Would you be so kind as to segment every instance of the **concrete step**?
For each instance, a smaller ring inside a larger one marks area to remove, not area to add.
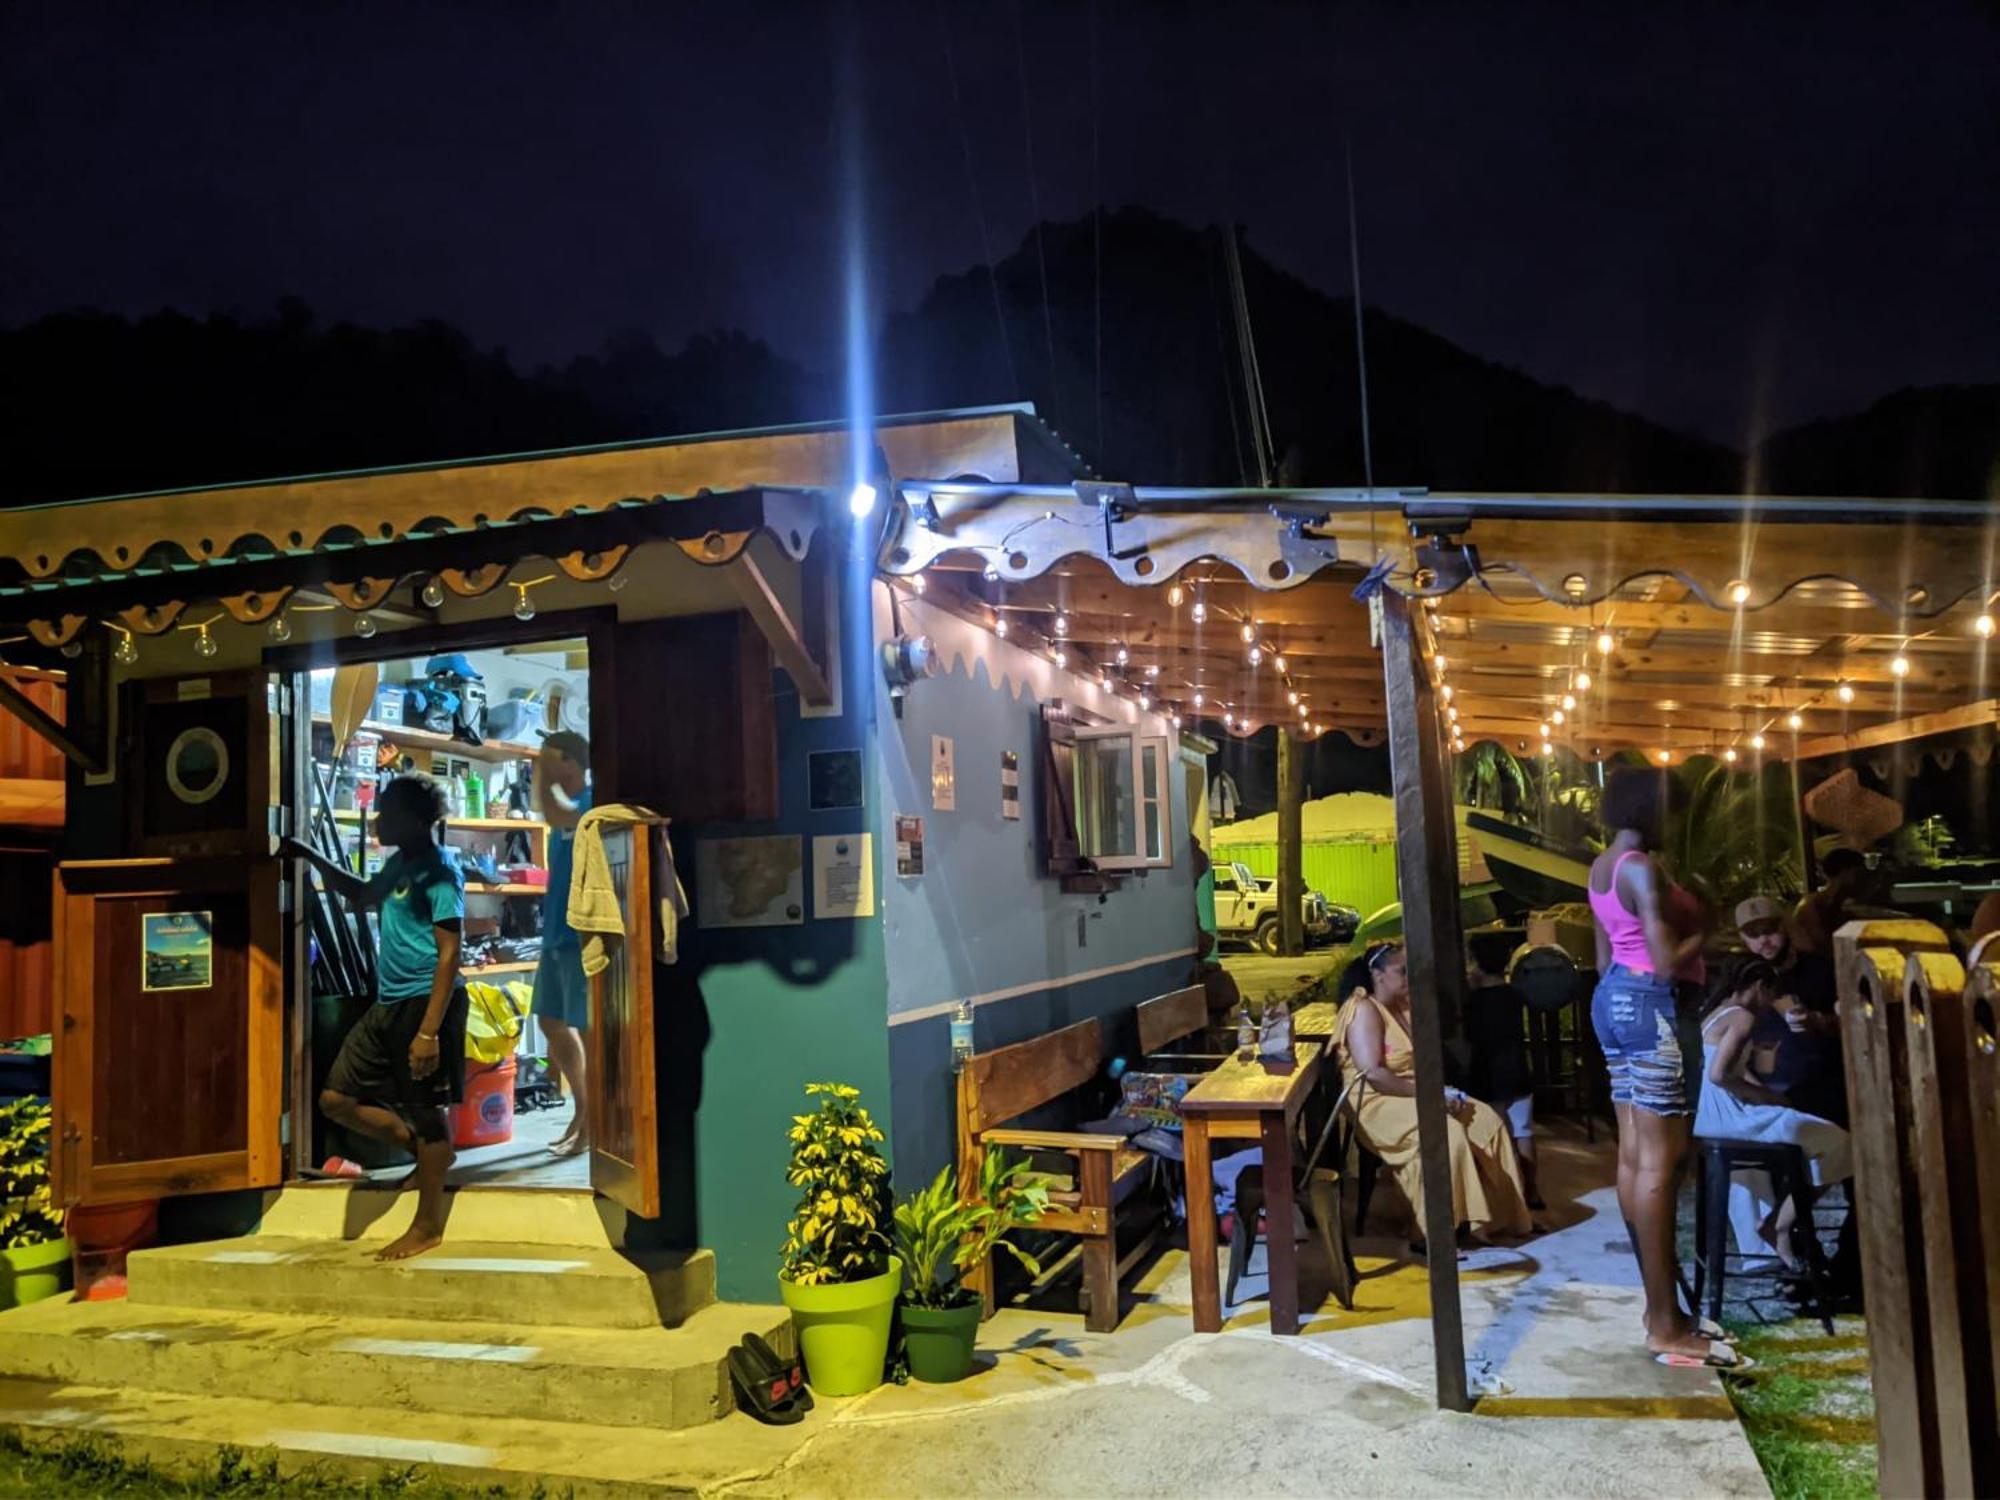
[[[407,1476],[413,1465],[432,1465],[447,1482],[466,1488],[496,1486],[513,1493],[588,1497],[713,1496],[778,1468],[830,1419],[824,1412],[791,1427],[766,1427],[742,1415],[678,1432],[539,1420],[454,1416],[369,1407],[330,1407],[307,1403],[0,1379],[0,1428],[37,1447],[87,1439],[122,1456],[213,1479],[223,1445],[246,1451],[251,1463],[274,1456],[280,1474],[349,1477],[358,1482]]]
[[[446,1239],[615,1249],[623,1246],[627,1216],[624,1208],[588,1190],[527,1189],[483,1186],[449,1192]],[[257,1233],[300,1238],[379,1240],[393,1238],[407,1229],[414,1214],[417,1195],[364,1183],[312,1182],[292,1184],[265,1195]]]
[[[129,1259],[129,1297],[135,1306],[253,1311],[440,1322],[514,1322],[521,1325],[635,1329],[677,1324],[713,1300],[714,1266],[710,1252],[665,1253],[639,1258],[601,1247],[449,1240],[440,1248],[408,1260],[383,1264],[372,1257],[384,1240],[344,1241],[260,1233],[242,1238],[134,1251]]]
[[[616,1329],[529,1326],[504,1320],[426,1328],[408,1320],[158,1307],[119,1302],[73,1303],[54,1299],[0,1314],[0,1375],[69,1385],[119,1387],[131,1390],[375,1407],[513,1422],[519,1419],[675,1430],[710,1422],[734,1408],[725,1353],[747,1333],[759,1333],[781,1349],[791,1348],[789,1317],[782,1307],[717,1304],[695,1314],[678,1328]]]

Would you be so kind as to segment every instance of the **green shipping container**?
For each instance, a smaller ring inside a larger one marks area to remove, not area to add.
[[[1303,879],[1307,888],[1318,891],[1330,900],[1357,908],[1364,920],[1372,913],[1398,900],[1395,843],[1387,839],[1308,842],[1302,848]],[[1275,843],[1240,845],[1217,845],[1211,857],[1220,862],[1242,862],[1257,876],[1277,875],[1277,851]]]

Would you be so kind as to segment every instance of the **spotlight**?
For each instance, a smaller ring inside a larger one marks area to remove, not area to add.
[[[864,482],[856,484],[851,491],[848,502],[851,515],[857,518],[863,518],[871,514],[878,500],[877,490],[871,485]]]

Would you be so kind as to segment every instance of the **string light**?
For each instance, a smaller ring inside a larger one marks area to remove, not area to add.
[[[1668,749],[1662,748],[1657,751],[1657,758],[1660,764],[1664,766],[1670,763],[1671,759],[1671,753]]]
[[[1789,728],[1794,731],[1800,730],[1803,726],[1803,718],[1797,711],[1788,714],[1786,722]]]
[[[1181,714],[1175,712],[1170,716],[1172,726],[1177,729],[1181,727],[1183,722]]]
[[[354,634],[358,637],[365,639],[372,638],[377,632],[378,626],[372,615],[364,613],[359,615],[354,622]]]
[[[1747,602],[1751,595],[1751,585],[1745,580],[1735,580],[1728,585],[1728,598],[1732,604],[1740,607]]]
[[[1246,644],[1256,641],[1257,632],[1254,621],[1246,620],[1239,629],[1241,638]]]
[[[1207,610],[1205,602],[1198,598],[1194,602],[1191,609],[1191,617],[1194,623],[1198,625],[1205,623],[1207,616]]]
[[[1122,644],[1117,647],[1115,654],[1115,660],[1118,665],[1125,665],[1129,659],[1129,653],[1127,648]]]
[[[1551,721],[1557,725],[1562,725],[1565,721],[1565,715],[1563,709],[1557,708],[1551,712]]]
[[[1445,657],[1441,653],[1434,658],[1436,670],[1441,678],[1447,668],[1447,662]]]
[[[1156,664],[1149,664],[1145,670],[1145,674],[1148,679],[1157,679],[1161,668]]]
[[[1262,652],[1257,646],[1252,645],[1248,653],[1248,661],[1251,666],[1256,666],[1261,662],[1262,656]]]
[[[1303,705],[1298,706],[1298,712],[1301,719],[1308,718],[1308,709]]]
[[[1836,695],[1841,703],[1850,704],[1855,701],[1856,691],[1851,684],[1844,680],[1837,683],[1835,690]]]
[[[1060,668],[1066,666],[1067,660],[1066,652],[1060,647],[1056,647],[1051,654],[1054,664]]]
[[[122,665],[131,665],[137,662],[139,654],[133,632],[121,626],[112,625],[108,627],[118,632],[119,639],[112,652],[113,658]]]
[[[1722,758],[1729,763],[1734,763],[1738,757],[1738,752],[1732,747],[1724,749]]]
[[[1611,655],[1615,649],[1615,640],[1611,632],[1607,629],[1599,632],[1596,637],[1595,642],[1596,649],[1600,655],[1607,656]]]
[[[1579,670],[1575,675],[1575,686],[1578,691],[1588,691],[1592,684],[1591,674],[1586,670]]]
[[[1551,726],[1547,721],[1543,721],[1538,726],[1540,736],[1545,740],[1551,738]]]
[[[1067,634],[1069,626],[1067,615],[1059,611],[1055,617],[1053,627],[1055,635],[1062,636]]]
[[[1989,612],[1982,611],[1972,622],[1972,627],[1975,634],[1983,638],[1990,638],[1994,636],[1996,629],[1995,617]]]
[[[1573,694],[1565,693],[1562,697],[1560,701],[1561,708],[1565,711],[1573,711],[1576,706],[1576,699]]]
[[[856,484],[850,492],[849,501],[850,514],[856,518],[864,518],[872,512],[877,502],[878,494],[874,486],[863,482]]]
[[[1009,631],[1008,622],[1004,615],[1000,615],[996,613],[993,627],[995,635],[1004,640],[1008,635]]]
[[[1541,747],[1541,754],[1545,757],[1553,756],[1555,748],[1551,742],[1544,741]]]
[[[1138,703],[1142,711],[1150,710],[1151,696],[1143,692],[1139,696]]]
[[[606,586],[608,590],[614,593],[622,592],[629,581],[629,575],[621,569],[606,580]]]
[[[282,609],[271,618],[267,632],[271,640],[281,643],[291,640],[292,632],[287,612]]]
[[[218,654],[219,644],[210,633],[210,627],[221,620],[222,615],[216,615],[207,620],[177,627],[182,632],[192,631],[197,633],[194,649],[197,655],[206,658],[211,658]]]
[[[924,573],[918,572],[910,577],[909,581],[912,589],[916,594],[921,595],[926,591],[927,583]]]
[[[1445,702],[1450,702],[1454,695],[1454,689],[1450,684],[1446,683],[1441,685],[1439,691],[1442,698]]]
[[[1185,590],[1177,581],[1169,586],[1167,593],[1167,601],[1170,607],[1177,609],[1185,602]]]
[[[1899,652],[1890,661],[1889,668],[1893,676],[1900,679],[1907,677],[1910,671],[1910,663],[1907,657]]]
[[[1223,721],[1225,728],[1233,728],[1234,724],[1233,714],[1226,712],[1223,716]]]
[[[64,642],[60,648],[60,654],[67,659],[75,659],[81,656],[83,649],[81,640],[73,637],[71,640]]]
[[[425,606],[435,609],[441,607],[445,600],[445,590],[441,578],[434,575],[421,587],[420,598]]]
[[[1205,699],[1204,694],[1198,690],[1194,692],[1192,700],[1193,706],[1197,708],[1203,706]]]
[[[536,609],[530,596],[530,589],[553,580],[554,575],[545,575],[538,578],[523,580],[509,580],[510,585],[516,589],[517,601],[512,613],[517,620],[527,622],[535,618]]]
[[[1288,704],[1292,706],[1297,706],[1300,701],[1300,695],[1295,691],[1290,691],[1287,696]]]
[[[1760,732],[1752,735],[1749,741],[1750,747],[1754,750],[1760,751],[1765,748],[1765,736]]]
[[[1446,711],[1447,722],[1455,724],[1458,720],[1458,710],[1454,707],[1448,707]]]
[[[1274,668],[1281,674],[1285,674],[1288,670],[1287,659],[1282,655],[1277,655],[1274,659]]]

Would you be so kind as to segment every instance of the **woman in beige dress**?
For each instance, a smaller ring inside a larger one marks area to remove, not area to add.
[[[1414,1063],[1410,1032],[1410,999],[1405,956],[1400,945],[1376,944],[1349,966],[1341,982],[1346,996],[1335,1026],[1344,1084],[1351,1089],[1358,1079],[1358,1138],[1393,1170],[1406,1199],[1418,1213],[1420,1232],[1422,1199]],[[1488,1106],[1449,1086],[1446,1090],[1447,1134],[1451,1171],[1453,1220],[1462,1239],[1526,1235],[1532,1227],[1518,1162],[1505,1119]]]

